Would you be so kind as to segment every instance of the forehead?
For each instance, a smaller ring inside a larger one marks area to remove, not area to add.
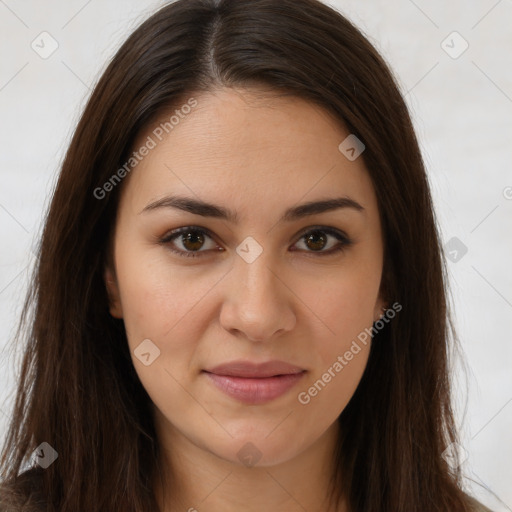
[[[372,183],[361,157],[351,162],[337,148],[350,133],[343,124],[322,107],[293,96],[276,97],[274,93],[251,89],[223,89],[193,96],[196,103],[193,108],[180,110],[179,105],[162,113],[136,140],[133,150],[143,146],[150,138],[154,146],[129,175],[128,193],[140,211],[147,202],[167,193],[184,193],[219,203],[239,204],[264,201],[267,205],[312,200],[319,196],[354,195],[369,207],[376,206]]]

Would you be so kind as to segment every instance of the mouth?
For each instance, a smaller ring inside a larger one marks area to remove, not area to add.
[[[281,361],[270,361],[265,363],[257,364],[247,361],[236,361],[220,365],[202,372],[216,387],[230,397],[247,404],[253,405],[266,403],[283,395],[296,385],[303,377],[307,370]]]

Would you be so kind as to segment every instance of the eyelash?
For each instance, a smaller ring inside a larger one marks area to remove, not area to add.
[[[317,226],[309,229],[301,234],[296,243],[312,233],[320,232],[334,237],[341,242],[338,246],[327,251],[304,251],[313,255],[322,257],[336,254],[344,250],[353,244],[353,240],[349,238],[342,232],[329,227]],[[182,257],[195,258],[204,256],[200,254],[209,251],[184,251],[173,248],[171,242],[181,235],[192,232],[204,234],[213,239],[213,237],[209,230],[195,226],[188,226],[172,231],[159,241],[160,244],[168,246],[170,251],[177,254]]]

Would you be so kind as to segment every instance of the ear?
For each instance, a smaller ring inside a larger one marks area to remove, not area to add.
[[[387,306],[386,302],[382,297],[380,294],[376,302],[373,315],[373,321],[376,322],[384,316]]]
[[[381,277],[381,281],[379,289],[378,297],[376,301],[373,314],[373,319],[375,323],[382,318],[385,314],[386,309],[390,306],[388,301],[390,294],[389,292],[390,288],[390,282],[389,278],[390,274],[386,271],[386,267],[384,264],[383,272]]]
[[[120,298],[119,290],[115,274],[109,266],[107,266],[104,271],[104,279],[109,301],[109,310],[111,315],[116,318],[121,319],[123,318],[122,309]]]
[[[385,301],[379,297],[379,298],[375,304],[375,308],[373,311],[373,321],[376,322],[382,318],[386,309],[386,301]]]

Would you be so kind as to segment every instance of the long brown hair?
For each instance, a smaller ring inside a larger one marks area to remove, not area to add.
[[[403,310],[374,337],[368,364],[357,390],[339,418],[341,431],[332,483],[333,497],[345,496],[352,512],[470,511],[469,500],[460,488],[461,472],[449,466],[442,455],[447,447],[458,440],[451,409],[448,364],[451,349],[457,342],[447,305],[447,279],[427,176],[407,107],[389,67],[368,40],[341,14],[316,0],[178,0],[159,9],[126,40],[101,76],[83,112],[62,165],[39,246],[38,259],[15,339],[20,339],[26,326],[24,353],[14,409],[0,464],[4,505],[16,510],[15,493],[27,498],[32,488],[34,508],[44,502],[49,512],[158,510],[152,487],[158,468],[159,448],[149,407],[150,399],[141,384],[131,361],[123,322],[110,317],[103,270],[108,261],[121,184],[99,198],[97,192],[128,159],[136,138],[160,112],[183,104],[190,96],[222,87],[259,86],[279,94],[294,95],[324,107],[366,145],[363,157],[377,195],[385,242],[383,285],[387,300],[400,302]],[[58,453],[58,460],[43,471],[21,472],[28,466],[35,448],[47,441]]]

